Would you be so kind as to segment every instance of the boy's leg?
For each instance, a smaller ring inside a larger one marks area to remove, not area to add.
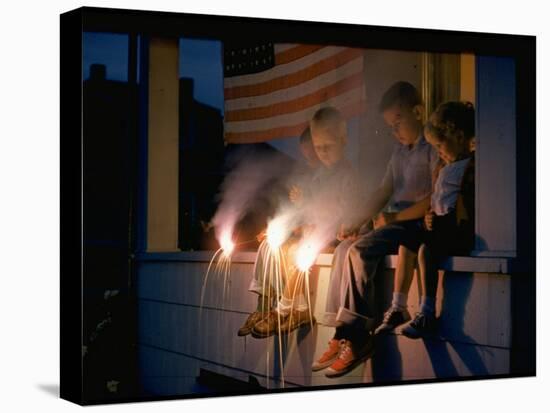
[[[326,326],[336,327],[334,336],[329,340],[328,345],[324,353],[316,360],[312,363],[312,370],[317,371],[329,367],[339,356],[341,345],[340,340],[344,339],[348,336],[345,331],[345,326],[340,326],[336,319],[337,312],[340,306],[341,298],[343,295],[343,288],[347,288],[347,283],[343,282],[343,272],[344,262],[349,248],[354,241],[350,239],[342,241],[334,250],[329,283],[326,306],[323,322]]]
[[[394,279],[394,287],[393,294],[402,294],[399,296],[394,295],[392,299],[392,305],[399,307],[407,307],[407,298],[413,278],[416,262],[417,254],[403,246],[400,246],[398,254],[398,267],[395,272]]]
[[[422,289],[422,296],[426,296],[435,299],[437,291],[438,279],[437,260],[432,251],[426,244],[423,244],[419,250],[420,273]],[[429,310],[435,313],[435,307],[430,307]]]
[[[257,305],[256,310],[249,315],[238,331],[238,336],[245,336],[251,333],[255,325],[270,311],[277,299],[273,277],[270,277],[266,265],[268,261],[268,246],[265,240],[260,245],[256,257],[253,270],[253,275],[248,290],[258,295]]]
[[[435,300],[437,289],[438,279],[437,258],[426,244],[422,244],[419,249],[418,256],[421,284],[421,301],[420,310],[409,324],[402,329],[402,333],[409,338],[418,338],[424,335],[436,331],[435,304]]]
[[[287,333],[302,325],[316,322],[310,313],[305,290],[305,274],[291,269],[291,265],[296,247],[295,242],[285,248],[286,274],[284,286],[281,286],[282,279],[278,281],[278,285],[274,286],[276,291],[282,291],[280,299],[273,310],[267,313],[265,317],[256,324],[253,329],[252,335],[258,338],[267,337],[280,332]]]
[[[389,308],[385,313],[382,323],[375,329],[375,334],[391,331],[396,327],[410,320],[410,315],[407,309],[408,294],[414,273],[416,261],[416,253],[401,245],[398,251],[398,261],[394,276],[394,286],[392,298],[392,302]]]
[[[373,277],[379,265],[385,254],[397,249],[397,245],[393,245],[391,238],[383,236],[385,231],[379,229],[363,235],[349,246],[348,250],[343,263],[342,272],[344,286],[340,300],[340,305],[336,317],[344,336],[339,340],[340,346],[339,353],[337,358],[326,371],[325,375],[331,378],[341,376],[349,372],[373,354],[374,346],[373,336],[369,333],[373,329],[374,314],[374,286]],[[387,231],[387,227],[382,228]]]
[[[374,341],[371,332],[374,326],[375,308],[374,277],[385,255],[397,253],[400,240],[415,237],[419,227],[420,221],[408,221],[400,223],[391,224],[362,236],[350,246],[343,266],[344,278],[348,285],[342,298],[336,319],[348,328],[348,338],[341,340],[342,346],[337,360],[331,365],[326,374],[327,377],[337,377],[347,373],[373,354],[374,348]]]
[[[335,327],[339,324],[336,320],[337,313],[341,304],[341,300],[347,288],[347,282],[344,282],[344,266],[349,247],[353,244],[353,240],[347,239],[341,242],[334,250],[329,282],[325,312],[323,320],[324,325]]]
[[[372,231],[359,238],[349,247],[343,268],[344,277],[347,284],[342,297],[336,320],[348,325],[353,325],[371,330],[374,326],[375,308],[374,277],[386,254],[395,254],[398,250],[400,238],[406,235],[408,225],[413,225],[405,222],[398,224],[391,224],[377,230]]]
[[[297,243],[294,242],[286,246],[285,251],[285,257],[287,261],[287,267],[285,272],[286,278],[284,286],[280,288],[281,294],[281,298],[278,303],[276,309],[283,315],[288,315],[293,308],[302,311],[308,309],[307,300],[305,296],[305,274],[297,271],[293,265],[297,247]]]
[[[269,246],[265,240],[261,242],[261,243],[256,256],[253,269],[253,276],[249,285],[248,291],[273,298],[274,301],[278,298],[274,296],[276,293],[277,281],[272,273],[270,273],[269,253]],[[284,276],[282,281],[284,285]],[[269,306],[268,310],[272,306]]]

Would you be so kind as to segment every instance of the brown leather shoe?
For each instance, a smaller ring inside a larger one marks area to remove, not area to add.
[[[244,324],[239,328],[238,332],[238,336],[245,336],[251,333],[254,326],[256,324],[264,318],[265,313],[263,313],[259,311],[255,311],[248,316]]]
[[[316,321],[314,317],[310,316],[309,310],[301,311],[292,310],[288,315],[279,315],[274,309],[267,314],[267,316],[257,323],[252,330],[252,336],[256,338],[264,338],[269,337],[275,334],[284,333],[289,333],[300,326],[308,324],[315,324]]]
[[[251,333],[253,337],[258,338],[266,338],[278,333],[279,331],[279,318],[282,325],[284,322],[286,317],[283,315],[279,315],[276,310],[272,310],[263,318],[257,323],[254,326]]]
[[[312,325],[316,323],[315,319],[310,313],[310,309],[302,311],[292,310],[285,320],[281,320],[281,332],[288,333],[299,327],[307,324]]]

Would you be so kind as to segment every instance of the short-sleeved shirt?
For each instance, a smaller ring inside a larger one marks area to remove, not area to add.
[[[446,165],[439,171],[438,177],[435,183],[433,193],[431,197],[431,207],[434,213],[439,216],[445,215],[456,208],[458,195],[460,191],[465,169],[470,161],[470,158],[466,158]]]
[[[388,212],[398,212],[429,196],[432,189],[432,172],[438,163],[439,159],[437,152],[421,135],[414,145],[410,148],[397,142],[389,162],[381,185],[384,187],[390,186],[392,190],[392,195],[386,208]]]
[[[298,163],[293,169],[290,174],[287,184],[289,190],[294,186],[304,189],[310,186],[313,178],[318,172],[321,166],[313,167],[315,168],[310,167],[304,163]]]
[[[310,205],[312,205],[312,209],[308,212],[314,220],[336,225],[339,223],[353,221],[359,218],[358,214],[360,210],[362,199],[357,171],[353,167],[347,159],[342,159],[339,163],[335,165],[330,169],[323,166],[319,167],[312,178],[308,196]]]

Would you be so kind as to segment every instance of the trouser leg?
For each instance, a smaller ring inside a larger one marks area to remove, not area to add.
[[[261,297],[266,297],[262,300],[267,304],[267,309],[271,309],[277,301],[285,286],[287,273],[285,254],[287,249],[282,248],[279,252],[279,258],[277,261],[272,254],[270,248],[266,240],[263,240],[259,247],[254,264],[252,278],[248,287],[248,291],[258,294]]]
[[[344,281],[343,273],[345,261],[349,247],[353,244],[353,240],[343,240],[336,248],[333,253],[333,257],[330,275],[329,285],[327,295],[327,299],[323,324],[331,326],[337,326],[336,317],[337,313],[341,305],[341,300],[348,283]]]
[[[359,328],[373,329],[374,325],[375,309],[375,296],[374,279],[376,274],[383,262],[385,255],[397,253],[400,240],[414,235],[418,224],[415,220],[396,224],[391,224],[362,236],[353,243],[348,249],[343,268],[343,276],[348,284],[342,297],[341,304],[336,317],[337,321],[347,325],[353,325]]]

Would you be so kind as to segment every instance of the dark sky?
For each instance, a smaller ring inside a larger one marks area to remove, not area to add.
[[[111,80],[127,81],[128,62],[128,36],[120,34],[110,34],[102,33],[84,32],[83,37],[83,53],[84,79],[89,78],[89,69],[91,64],[96,63],[105,64],[107,67],[107,78]]]
[[[223,112],[223,77],[221,57],[223,52],[221,42],[214,40],[180,39],[180,77],[192,77],[195,81],[195,99],[219,109]],[[106,64],[107,68],[107,79],[127,82],[128,63],[128,36],[121,34],[84,32],[83,44],[84,79],[88,79],[90,65],[94,63]]]

